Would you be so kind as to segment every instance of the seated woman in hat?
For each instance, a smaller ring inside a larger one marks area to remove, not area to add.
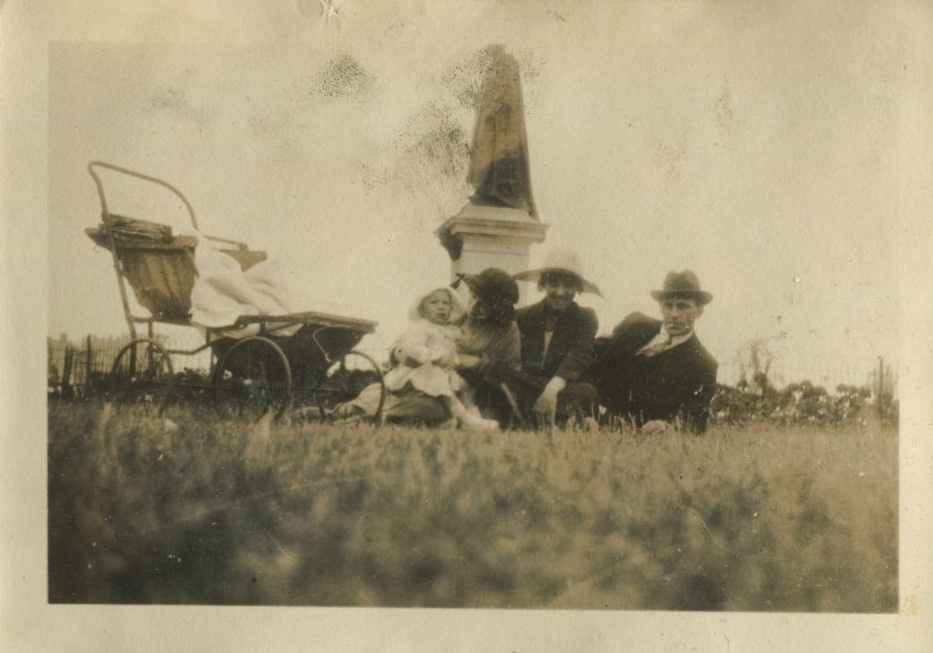
[[[538,287],[545,295],[541,301],[517,311],[516,318],[521,337],[521,374],[510,378],[509,385],[524,416],[538,426],[560,423],[571,417],[580,422],[595,415],[600,397],[592,385],[580,382],[581,376],[595,361],[593,345],[598,323],[595,311],[576,304],[575,297],[580,292],[600,294],[597,286],[585,278],[579,257],[573,250],[558,248],[549,253],[544,267],[514,275],[517,280],[537,281]]]
[[[505,376],[519,371],[521,367],[520,334],[515,321],[515,305],[519,298],[517,282],[506,272],[498,268],[488,268],[476,275],[460,274],[453,285],[457,288],[462,281],[470,290],[469,312],[461,325],[462,335],[458,345],[458,371],[474,391],[475,403],[486,416],[494,418],[504,426],[512,422],[514,415],[502,386]]]

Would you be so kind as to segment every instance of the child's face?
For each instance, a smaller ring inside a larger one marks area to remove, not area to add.
[[[447,323],[451,314],[452,304],[449,295],[445,291],[437,290],[432,293],[423,300],[421,307],[422,315],[431,322],[438,325],[443,325]]]

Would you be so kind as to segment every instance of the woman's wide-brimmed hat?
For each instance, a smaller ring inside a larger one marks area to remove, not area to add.
[[[462,281],[486,307],[485,319],[494,322],[505,322],[514,319],[515,305],[519,298],[519,291],[517,283],[506,271],[499,268],[492,267],[485,269],[478,274],[458,274],[456,279],[451,285],[457,289]],[[472,316],[477,317],[475,311]]]
[[[693,297],[701,306],[710,303],[713,298],[712,294],[701,289],[699,279],[693,271],[685,270],[680,272],[670,271],[664,281],[662,289],[651,291],[651,295],[655,300],[660,301],[669,297]]]
[[[445,292],[450,297],[451,305],[451,313],[447,321],[453,323],[458,321],[466,314],[466,307],[457,293],[446,287],[437,287],[429,290],[421,294],[411,307],[409,311],[409,319],[413,322],[418,320],[423,317],[420,311],[421,306],[425,299],[435,292],[440,291]]]
[[[459,274],[451,287],[458,288],[461,281],[479,298],[490,304],[508,303],[515,304],[519,298],[519,290],[516,281],[504,269],[492,267],[485,269],[478,274]]]
[[[602,296],[597,284],[586,279],[581,260],[577,252],[569,248],[555,248],[548,253],[543,267],[527,271],[514,275],[515,280],[540,282],[541,277],[548,272],[558,272],[570,275],[578,280],[582,291]]]

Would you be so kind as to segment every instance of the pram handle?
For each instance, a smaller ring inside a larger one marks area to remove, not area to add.
[[[176,195],[184,204],[189,214],[194,230],[199,231],[193,207],[186,197],[176,187],[161,179],[137,172],[118,166],[100,161],[93,161],[88,164],[87,168],[95,183],[100,198],[104,220],[109,225],[110,213],[108,209],[102,181],[94,168],[98,167],[107,169],[151,182],[166,188]]]
[[[164,187],[177,196],[184,204],[188,212],[193,227],[196,231],[200,231],[197,222],[193,206],[180,190],[171,184],[161,179],[112,164],[100,161],[93,161],[88,164],[87,168],[95,183],[100,198],[104,223],[109,225],[111,215],[108,208],[102,180],[94,169],[96,166],[154,183]],[[239,241],[203,234],[202,235],[205,239],[215,242],[232,245],[242,250],[248,249],[248,244]]]

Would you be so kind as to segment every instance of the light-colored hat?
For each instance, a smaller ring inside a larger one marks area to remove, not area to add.
[[[516,280],[539,282],[543,274],[547,272],[560,272],[575,277],[580,283],[581,291],[602,296],[598,286],[585,278],[581,260],[577,252],[569,248],[558,247],[548,253],[543,267],[519,273],[513,276]]]
[[[680,272],[670,271],[664,281],[662,290],[651,290],[651,295],[655,300],[660,301],[668,297],[692,297],[702,306],[712,301],[713,297],[711,293],[702,290],[697,276],[693,271],[684,270]]]
[[[458,321],[466,314],[466,307],[463,301],[457,293],[446,287],[437,287],[422,293],[411,307],[409,311],[409,319],[413,322],[422,318],[420,310],[421,305],[426,298],[437,291],[443,291],[449,296],[451,303],[451,313],[447,321],[453,323]]]

